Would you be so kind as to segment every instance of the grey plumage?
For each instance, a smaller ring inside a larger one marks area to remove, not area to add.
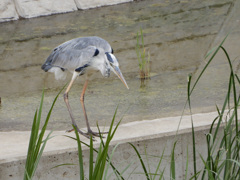
[[[105,40],[99,37],[83,37],[79,38],[73,39],[62,44],[55,48],[54,49],[46,60],[44,64],[42,65],[42,69],[46,72],[50,70],[53,67],[57,67],[61,68],[62,71],[67,70],[72,71],[86,64],[90,63],[90,62],[96,51],[97,50],[102,49],[100,50],[105,51],[101,53],[107,52],[112,53],[113,51],[109,43]]]
[[[55,79],[64,79],[66,76],[66,71],[73,73],[72,78],[64,94],[64,100],[68,109],[72,122],[72,124],[76,127],[78,132],[86,137],[90,137],[89,135],[99,136],[99,132],[93,132],[90,128],[88,120],[84,103],[84,96],[88,83],[88,75],[84,84],[80,99],[82,106],[87,126],[88,132],[86,133],[83,132],[78,128],[73,116],[72,111],[69,104],[68,97],[68,93],[72,87],[73,83],[77,77],[86,73],[89,75],[90,69],[100,71],[104,77],[109,77],[111,71],[113,71],[125,85],[128,89],[128,86],[119,68],[119,64],[117,58],[113,54],[113,50],[110,45],[107,41],[99,37],[81,37],[66,42],[56,47],[51,53],[44,63],[41,68],[46,72],[51,72],[55,74]]]

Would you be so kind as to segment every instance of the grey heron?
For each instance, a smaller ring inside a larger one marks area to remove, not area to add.
[[[107,41],[99,37],[82,37],[70,40],[61,44],[55,48],[53,50],[44,63],[41,68],[46,72],[51,72],[55,74],[55,79],[65,79],[67,71],[73,74],[70,82],[65,91],[64,96],[64,100],[66,104],[72,123],[76,128],[78,132],[86,137],[90,137],[88,135],[99,136],[99,133],[92,131],[89,124],[85,106],[84,103],[84,96],[88,83],[89,76],[95,71],[100,71],[103,77],[110,77],[110,72],[112,71],[116,74],[126,87],[128,89],[129,89],[127,84],[119,68],[119,64],[117,58],[113,54],[113,50],[110,45]],[[87,133],[85,133],[79,129],[74,118],[69,102],[68,98],[68,94],[76,78],[85,74],[86,78],[80,98],[80,100],[85,118],[87,127]]]

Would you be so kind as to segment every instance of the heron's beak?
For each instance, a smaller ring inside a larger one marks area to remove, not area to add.
[[[123,83],[128,90],[129,88],[119,68],[120,67],[114,66],[112,66],[112,69],[113,71],[119,78]]]

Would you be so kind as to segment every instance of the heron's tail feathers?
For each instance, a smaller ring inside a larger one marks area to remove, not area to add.
[[[45,63],[41,66],[41,69],[45,71],[46,73],[50,68],[51,70],[52,66]]]
[[[58,67],[53,67],[49,69],[48,72],[51,72],[55,74],[55,79],[58,80],[62,80],[66,79],[67,73],[66,71]]]

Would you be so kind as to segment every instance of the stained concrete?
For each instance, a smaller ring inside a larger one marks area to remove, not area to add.
[[[99,7],[109,5],[114,5],[122,3],[130,2],[134,0],[109,0],[111,1],[107,0],[100,0],[102,1],[94,0],[89,1],[85,0],[75,0],[76,6],[77,4],[78,9],[86,9]]]
[[[16,20],[20,18],[30,18],[55,14],[64,13],[75,11],[79,9],[86,9],[99,7],[103,6],[119,4],[120,3],[124,3],[132,1],[133,0],[104,0],[98,1],[94,0],[90,1],[86,0],[70,0],[66,1],[62,0],[54,1],[56,0],[38,0],[34,1],[24,0],[13,0],[15,1],[7,0],[2,0],[0,3],[0,22],[4,22],[14,20]]]
[[[3,0],[5,1],[0,1],[0,22],[15,20],[19,19],[19,17],[15,8],[14,2],[11,0]]]
[[[66,1],[62,0],[55,1],[51,0],[45,0],[31,1],[19,0],[15,0],[14,3],[19,16],[22,18],[31,18],[33,17],[44,16],[59,13],[64,13],[74,11],[78,10],[77,9],[76,5],[74,0],[70,0]]]

